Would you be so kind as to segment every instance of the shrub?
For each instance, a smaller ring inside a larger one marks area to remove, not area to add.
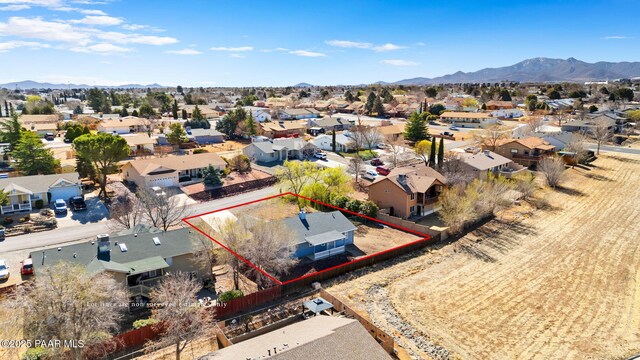
[[[38,209],[42,209],[44,204],[43,205],[43,200],[41,199],[39,199],[35,201],[35,208]]]
[[[26,222],[30,220],[30,214],[29,214],[25,215],[26,216],[20,218],[19,221],[22,223]]]
[[[365,201],[367,202],[363,203],[360,210],[365,215],[373,218],[377,217],[378,212],[379,208],[374,202],[370,201]]]
[[[44,226],[48,228],[52,228],[56,227],[57,223],[57,219],[53,218],[40,218],[35,221],[35,225],[42,226]]]
[[[48,358],[48,352],[45,348],[41,347],[37,347],[33,348],[29,348],[25,353],[22,358],[24,360],[40,360]]]
[[[349,200],[347,197],[343,196],[337,196],[333,198],[331,202],[332,205],[341,208],[345,208],[347,203]]]
[[[354,199],[349,201],[348,201],[346,205],[346,209],[355,213],[361,212],[360,211],[362,206],[362,202],[360,200]]]
[[[31,225],[27,225],[23,227],[23,232],[26,234],[32,233],[34,230],[33,226]]]
[[[138,329],[143,327],[155,324],[159,322],[157,319],[149,318],[145,319],[140,319],[133,322],[133,327],[134,329]]]
[[[3,223],[4,225],[8,225],[13,223],[14,220],[12,218],[8,217],[6,217],[5,219],[4,217]]]
[[[220,302],[227,302],[240,297],[244,296],[243,292],[240,290],[231,290],[224,292],[219,295],[217,300]]]
[[[193,154],[195,154],[208,153],[208,150],[203,148],[198,148],[193,151]]]
[[[251,171],[251,166],[250,159],[246,156],[241,154],[233,157],[229,162],[229,166],[234,170],[240,173],[248,172]]]
[[[53,210],[47,208],[40,210],[40,215],[46,217],[50,217],[54,216],[54,214]]]

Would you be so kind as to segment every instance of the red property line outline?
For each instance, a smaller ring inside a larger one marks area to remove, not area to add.
[[[285,285],[322,273],[350,264],[366,260],[370,258],[415,244],[432,240],[431,236],[420,232],[361,214],[326,203],[297,194],[290,192],[286,192],[267,197],[223,208],[187,217],[181,220],[232,254],[245,263],[261,273],[274,282],[279,285]],[[308,274],[283,282],[279,280],[243,257],[200,229],[200,228],[190,222],[191,219],[198,218],[202,216],[243,206],[288,195],[293,196],[353,215],[400,230],[408,232],[421,237],[421,239],[405,244],[375,253],[335,266]]]

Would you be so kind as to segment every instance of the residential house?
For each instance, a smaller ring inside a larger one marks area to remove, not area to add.
[[[279,360],[299,360],[303,359],[324,360],[350,359],[385,360],[393,359],[384,350],[372,335],[357,320],[344,317],[318,315],[251,338],[200,357],[199,360],[225,360],[273,358]]]
[[[354,142],[351,138],[342,133],[338,133],[335,135],[336,149],[337,152],[348,152],[353,151]],[[328,134],[320,135],[314,139],[310,142],[317,147],[323,150],[329,151],[333,151],[333,136]]]
[[[433,169],[421,163],[422,164],[395,168],[386,176],[380,176],[375,181],[368,185],[369,199],[378,205],[379,208],[387,211],[389,215],[399,217],[405,219],[415,216],[423,216],[437,211],[438,198],[447,183],[445,177]]]
[[[494,110],[490,112],[491,116],[501,119],[510,119],[519,118],[523,116],[524,116],[524,111],[520,109],[500,109],[498,110]]]
[[[469,147],[463,150],[458,148],[453,150],[452,151],[456,154],[457,158],[467,166],[469,172],[473,174],[475,178],[478,178],[483,180],[487,178],[488,174],[499,175],[509,178],[515,174],[527,170],[524,166],[514,163],[512,160],[495,153],[489,150],[483,150],[473,147]]]
[[[615,119],[605,115],[601,115],[596,117],[590,118],[586,118],[583,120],[575,120],[571,121],[561,124],[561,130],[564,131],[569,132],[590,133],[595,130],[596,126],[598,126],[600,122],[603,122],[612,133],[616,131],[619,127]]]
[[[513,102],[509,101],[504,101],[490,100],[485,103],[486,109],[489,110],[494,110],[511,109],[515,108]]]
[[[306,213],[302,210],[298,215],[283,219],[273,226],[283,226],[292,231],[296,246],[294,254],[294,258],[308,258],[312,260],[316,260],[344,253],[347,245],[353,244],[356,227],[339,211]]]
[[[319,112],[312,108],[289,108],[285,109],[278,109],[278,119],[283,120],[297,120],[315,118],[319,117]]]
[[[383,141],[387,139],[396,140],[400,138],[404,134],[405,130],[405,123],[400,123],[392,125],[385,126],[381,126],[377,128],[379,133],[383,137]]]
[[[187,128],[186,131],[188,139],[200,145],[204,145],[218,143],[223,143],[225,135],[218,131],[213,128],[207,129],[199,128],[197,129]]]
[[[317,152],[317,147],[311,143],[307,142],[300,138],[283,138],[281,139],[274,139],[270,141],[254,142],[242,149],[243,154],[247,156],[251,161],[263,163],[268,163],[293,159],[298,159],[302,160],[310,157]]]
[[[576,137],[575,133],[571,132],[546,133],[541,132],[532,132],[522,137],[527,137],[531,136],[540,138],[552,145],[558,150],[562,150],[573,141],[574,141]]]
[[[201,250],[196,241],[191,241],[191,230],[187,228],[163,232],[158,229],[140,225],[116,235],[103,234],[97,235],[95,240],[30,252],[30,258],[32,259],[36,276],[48,267],[62,261],[81,266],[88,273],[107,273],[127,288],[131,301],[135,303],[144,303],[150,299],[151,290],[161,282],[165,275],[174,272],[184,272],[189,273],[191,277],[199,279],[209,279],[209,274],[205,265],[195,259]]]
[[[202,178],[202,171],[210,165],[221,171],[227,166],[222,158],[215,153],[202,153],[197,154],[156,158],[131,160],[123,162],[121,169],[122,176],[124,180],[134,183],[141,187],[149,188],[154,186],[167,187],[177,186],[182,183],[197,181]]]
[[[139,132],[146,132],[152,125],[152,120],[132,116],[128,116],[115,120],[105,120],[101,121],[98,125],[98,132],[102,132],[116,134],[125,134]]]
[[[205,119],[216,119],[221,117],[221,112],[206,105],[198,105],[200,112]],[[196,105],[182,105],[180,110],[184,109],[187,113],[188,118],[192,118],[193,112],[196,106]]]
[[[80,178],[77,172],[70,173],[43,175],[27,176],[4,178],[0,178],[0,189],[7,194],[9,200],[8,204],[0,207],[1,213],[6,214],[22,211],[30,211],[36,208],[40,199],[42,202],[42,207],[46,206],[52,201],[59,199],[67,200],[71,197],[81,195],[82,193]]]
[[[516,139],[506,139],[500,140],[496,143],[496,147],[493,151],[498,154],[510,159],[519,164],[528,167],[534,167],[546,156],[552,155],[555,152],[556,148],[541,138],[535,137],[526,137],[528,138]],[[485,149],[487,146],[485,143]]]
[[[454,125],[461,127],[484,128],[492,125],[496,123],[498,119],[489,113],[477,112],[462,112],[448,111],[440,114],[440,120],[446,122],[452,123]]]
[[[251,112],[252,116],[256,121],[260,122],[271,121],[272,117],[271,114],[270,109],[264,107],[250,106],[243,106],[243,109],[247,111],[247,112]]]
[[[276,122],[266,122],[260,124],[260,129],[261,135],[274,139],[274,138],[291,137],[298,137],[303,136],[306,128],[305,125],[299,123],[294,121],[280,121]]]
[[[325,132],[333,131],[333,130],[337,131],[348,130],[352,125],[350,121],[346,118],[326,116],[322,118],[309,119],[308,126],[311,127],[316,127],[324,129]]]
[[[131,151],[131,155],[135,156],[144,155],[149,155],[154,153],[154,144],[156,143],[156,139],[150,137],[145,133],[138,134],[124,134],[120,136],[125,139]]]
[[[49,134],[51,134],[55,136],[58,134],[58,127],[56,123],[31,123],[30,125],[26,125],[25,128],[37,134],[38,136],[43,137]]]
[[[46,123],[51,124],[56,124],[61,120],[59,115],[55,114],[41,115],[32,115],[26,114],[28,115],[20,115],[19,120],[23,125],[23,126],[27,127],[32,124],[42,124]]]

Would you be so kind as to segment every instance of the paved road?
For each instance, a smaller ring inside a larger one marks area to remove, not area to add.
[[[106,220],[95,223],[78,224],[77,226],[70,226],[53,230],[31,234],[12,237],[7,237],[5,241],[0,242],[0,258],[2,258],[2,254],[13,251],[32,249],[47,246],[53,246],[85,239],[92,238],[97,234],[109,232]],[[278,193],[274,187],[269,187],[230,197],[207,202],[188,205],[188,214],[194,215],[259,199],[268,196]]]
[[[605,153],[608,152],[613,152],[629,154],[633,154],[640,155],[640,149],[634,148],[622,147],[618,146],[602,145],[600,149],[600,151]],[[595,144],[588,144],[588,146],[589,150],[596,151],[597,149],[597,145]]]

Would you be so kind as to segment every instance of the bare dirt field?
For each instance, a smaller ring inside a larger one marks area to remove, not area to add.
[[[354,234],[354,243],[357,248],[366,254],[371,254],[379,252],[403,245],[415,241],[422,239],[422,237],[400,230],[374,223],[358,225]]]
[[[516,206],[456,241],[343,276],[330,284],[328,289],[393,336],[414,358],[459,359],[619,359],[640,352],[640,204],[640,155],[604,154],[589,168],[568,169],[566,181],[560,190],[544,190],[538,196],[551,203],[548,209],[536,209],[527,205]]]

